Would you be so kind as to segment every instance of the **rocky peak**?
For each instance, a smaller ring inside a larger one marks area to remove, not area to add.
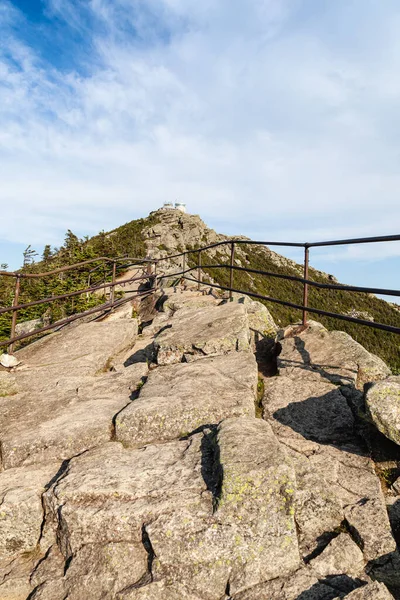
[[[367,412],[362,384],[384,380],[390,373],[386,365],[342,332],[329,332],[315,321],[307,328],[289,327],[274,340],[278,328],[264,305],[238,294],[231,303],[206,288],[188,291],[178,287],[165,289],[154,301],[149,325],[149,303],[135,306],[135,317],[124,306],[103,319],[63,329],[17,352],[20,365],[1,376],[0,573],[1,600],[82,600],[82,595],[93,600],[334,600],[341,598],[363,600],[400,598],[400,557],[398,550],[400,484],[393,475],[381,486],[373,450],[377,434],[369,417],[373,412],[370,397]],[[400,456],[396,443],[386,449],[383,436],[377,438],[382,461],[393,466]],[[176,223],[191,216],[165,213],[165,219]],[[398,395],[398,381],[389,380],[392,396]],[[384,391],[378,382],[375,397]],[[144,310],[146,323],[139,322]]]

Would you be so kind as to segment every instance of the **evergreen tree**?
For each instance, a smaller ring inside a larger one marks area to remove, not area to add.
[[[51,248],[51,246],[47,244],[48,245],[45,245],[42,256],[42,259],[45,264],[48,264],[53,256]]]
[[[32,249],[31,245],[27,245],[29,246],[24,250],[23,255],[23,267],[26,267],[33,264],[35,261],[35,257],[39,255],[38,254],[34,249]]]

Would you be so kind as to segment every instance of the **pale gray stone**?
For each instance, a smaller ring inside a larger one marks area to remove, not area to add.
[[[305,379],[298,379],[293,372],[291,375],[275,377],[266,381],[264,396],[262,401],[264,419],[274,419],[273,429],[278,433],[291,437],[295,431],[304,438],[323,443],[340,443],[354,439],[354,422],[353,415],[344,396],[336,386],[316,376]]]
[[[20,363],[20,361],[16,356],[5,353],[1,353],[0,356],[0,365],[6,368],[12,368],[17,367]]]
[[[266,582],[233,596],[231,600],[332,600],[336,595],[337,591],[317,579],[310,569],[303,567],[292,575]]]
[[[64,378],[48,381],[46,389],[38,396],[39,389],[32,393],[27,392],[6,400],[0,417],[2,453],[3,468],[13,468],[17,465],[68,459],[88,449],[109,441],[113,435],[113,417],[130,403],[130,397],[148,371],[147,364],[140,363],[127,368],[124,373],[108,373],[96,378]]]
[[[366,560],[372,560],[395,551],[396,545],[392,535],[385,504],[383,497],[372,498],[364,497],[355,504],[345,508],[345,515],[348,522],[354,533],[362,542],[363,553]]]
[[[249,325],[253,338],[256,342],[261,337],[275,337],[278,331],[278,328],[271,314],[265,305],[258,301],[252,299],[251,297],[244,294],[233,293],[233,300],[245,306],[248,315]]]
[[[368,413],[379,431],[396,443],[400,445],[400,376],[392,376],[383,381],[376,383],[368,389],[365,396],[365,400]]]
[[[365,383],[384,379],[391,374],[390,370],[380,358],[370,353],[346,333],[339,331],[329,331],[320,324],[314,321],[309,321],[307,329],[292,326],[279,333],[278,338],[282,350],[278,358],[278,368],[281,375],[293,374],[297,377],[308,377],[310,373],[316,373],[325,380],[342,385],[351,385],[362,389]]]
[[[153,554],[151,572],[155,581],[164,581],[172,594],[180,586],[203,600],[221,600],[229,581],[232,593],[297,569],[300,561],[293,513],[294,471],[267,423],[251,418],[234,418],[222,422],[216,442],[211,434],[195,436],[186,441],[179,441],[133,450],[125,449],[116,442],[86,453],[70,462],[67,473],[44,495],[46,508],[56,521],[62,551],[65,558],[75,555],[84,545],[95,544],[102,546],[121,543],[139,546],[145,538]],[[68,571],[63,583],[68,588]],[[217,482],[222,476],[221,493]],[[136,597],[148,597],[144,591]],[[76,585],[82,580],[79,574]]]
[[[346,596],[346,600],[391,600],[393,597],[387,589],[385,585],[381,583],[377,582],[372,582],[352,592]]]
[[[16,336],[18,336],[33,332],[37,329],[39,329],[43,326],[43,322],[42,318],[38,318],[18,323],[17,324],[15,330]]]
[[[129,446],[139,445],[182,437],[205,425],[217,425],[223,418],[246,415],[255,416],[255,395],[257,383],[257,364],[252,353],[235,353],[224,356],[204,359],[189,364],[185,363],[159,368],[151,372],[145,386],[141,389],[140,397],[119,413],[115,422],[116,439]]]
[[[206,356],[214,356],[236,351],[249,350],[250,335],[247,314],[243,305],[233,304],[214,307],[197,309],[183,308],[175,314],[171,326],[158,335],[155,340],[155,345],[157,352],[157,361],[159,365],[166,365],[181,362],[184,357],[196,359]]]
[[[192,591],[183,586],[178,583],[171,582],[169,584],[164,581],[150,583],[150,584],[142,587],[125,591],[117,595],[116,600],[204,600],[197,595],[194,595]]]
[[[363,554],[359,548],[350,537],[348,534],[342,533],[330,542],[321,554],[314,559],[310,561],[310,566],[319,579],[330,576],[346,573],[346,575],[357,576],[362,572],[365,564]]]
[[[35,550],[39,541],[43,517],[43,513],[41,497],[45,491],[45,487],[59,468],[59,463],[53,463],[43,466],[39,466],[32,468],[16,468],[0,473],[0,496],[1,500],[0,511],[1,526],[0,531],[0,565],[4,566],[21,554],[26,554]]]
[[[95,375],[109,369],[112,365],[114,357],[129,347],[133,347],[138,331],[138,324],[136,319],[130,320],[119,320],[106,323],[97,322],[83,323],[78,326],[56,332],[36,342],[17,352],[16,357],[34,371],[42,373],[42,377],[51,374],[59,374],[65,371],[67,365],[70,372],[80,376],[89,375]]]
[[[8,396],[12,396],[18,393],[18,388],[15,376],[9,373],[0,371],[0,398]]]

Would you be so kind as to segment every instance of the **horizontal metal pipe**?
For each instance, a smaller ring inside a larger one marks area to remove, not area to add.
[[[348,245],[370,243],[376,243],[387,242],[400,241],[400,234],[396,234],[398,235],[380,236],[376,237],[358,238],[341,240],[327,241],[307,243],[306,244],[307,247],[320,247],[325,246]]]
[[[198,252],[203,251],[224,245],[231,245],[232,243],[236,244],[245,245],[280,246],[305,248],[306,243],[284,242],[262,241],[249,240],[237,239],[229,239],[196,249],[186,251],[178,254],[165,257],[158,259],[158,262],[166,261],[183,256],[185,253],[185,255]]]
[[[128,258],[124,257],[113,259],[106,257],[99,257],[94,259],[90,259],[73,265],[68,265],[51,271],[40,273],[26,273],[16,272],[0,271],[0,276],[4,276],[15,277],[19,276],[22,278],[41,278],[60,273],[66,272],[92,263],[101,261],[104,262],[111,262],[123,260],[129,260],[136,261],[142,263],[153,263],[156,261],[152,259],[140,259]]]
[[[369,327],[397,334],[400,334],[400,328],[355,318],[346,315],[342,315],[318,309],[307,307],[307,311],[317,314],[355,323]],[[279,304],[303,311],[303,306],[293,303],[266,296],[252,292],[240,290],[234,288],[232,291],[238,293]],[[231,291],[228,287],[215,284],[207,283],[207,286],[227,291]],[[184,278],[190,281],[197,282],[199,281],[193,278],[186,277]]]
[[[331,246],[339,245],[386,242],[396,241],[400,241],[400,234],[396,235],[362,238],[355,238],[351,239],[316,242],[293,242],[259,241],[254,240],[232,239],[226,240],[196,249],[158,259],[159,262],[169,260],[180,257],[184,254],[193,253],[210,249],[224,245],[230,245],[232,242],[241,245],[254,245],[271,246],[294,247],[303,248],[308,247]]]
[[[102,284],[94,287],[90,287],[65,294],[31,302],[15,306],[8,307],[4,308],[0,308],[0,314],[4,314],[8,312],[14,312],[19,310],[28,308],[39,305],[53,302],[59,300],[67,299],[73,297],[86,293],[92,293],[98,290],[108,288],[114,285],[111,281],[111,283]],[[120,285],[137,281],[147,279],[149,279],[149,275],[141,276],[125,280],[117,281],[115,285]]]
[[[293,281],[319,288],[324,289],[349,292],[354,292],[378,294],[385,295],[400,296],[400,291],[380,288],[370,288],[355,286],[336,284],[326,284],[317,282],[297,276],[284,275],[266,271],[236,266],[232,266],[232,269],[249,273],[273,277],[281,279]],[[177,277],[186,273],[196,270],[198,267],[193,267],[182,272],[182,271],[166,275],[163,277]],[[230,265],[213,265],[203,265],[202,268],[213,268],[218,269],[222,268],[231,269]]]
[[[37,329],[32,332],[15,337],[5,341],[0,342],[0,347],[8,345],[40,334],[53,329],[56,329],[77,320],[98,312],[106,311],[112,308],[111,302],[108,302],[92,309],[82,312],[39,329]],[[128,298],[124,298],[114,303],[114,308],[115,308],[133,299],[130,297]],[[151,294],[154,290],[145,290],[147,291],[137,293],[136,296],[139,297]]]
[[[266,271],[236,266],[232,266],[233,270],[244,271],[242,272],[257,274],[298,282],[319,288],[324,289],[352,292],[371,293],[375,294],[400,296],[400,290],[395,290],[379,288],[368,288],[364,287],[339,284],[326,284],[314,281],[297,276],[284,275]],[[203,265],[203,268],[232,268],[228,265]]]

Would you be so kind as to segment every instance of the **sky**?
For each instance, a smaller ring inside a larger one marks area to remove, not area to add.
[[[0,261],[16,269],[21,263],[22,251],[29,243],[40,252],[46,242],[59,247],[68,228],[81,237],[110,229],[155,210],[166,201],[180,201],[218,232],[266,240],[311,241],[400,233],[400,5],[398,0],[112,0],[0,0]],[[312,251],[312,263],[348,283],[399,288],[400,242]]]

